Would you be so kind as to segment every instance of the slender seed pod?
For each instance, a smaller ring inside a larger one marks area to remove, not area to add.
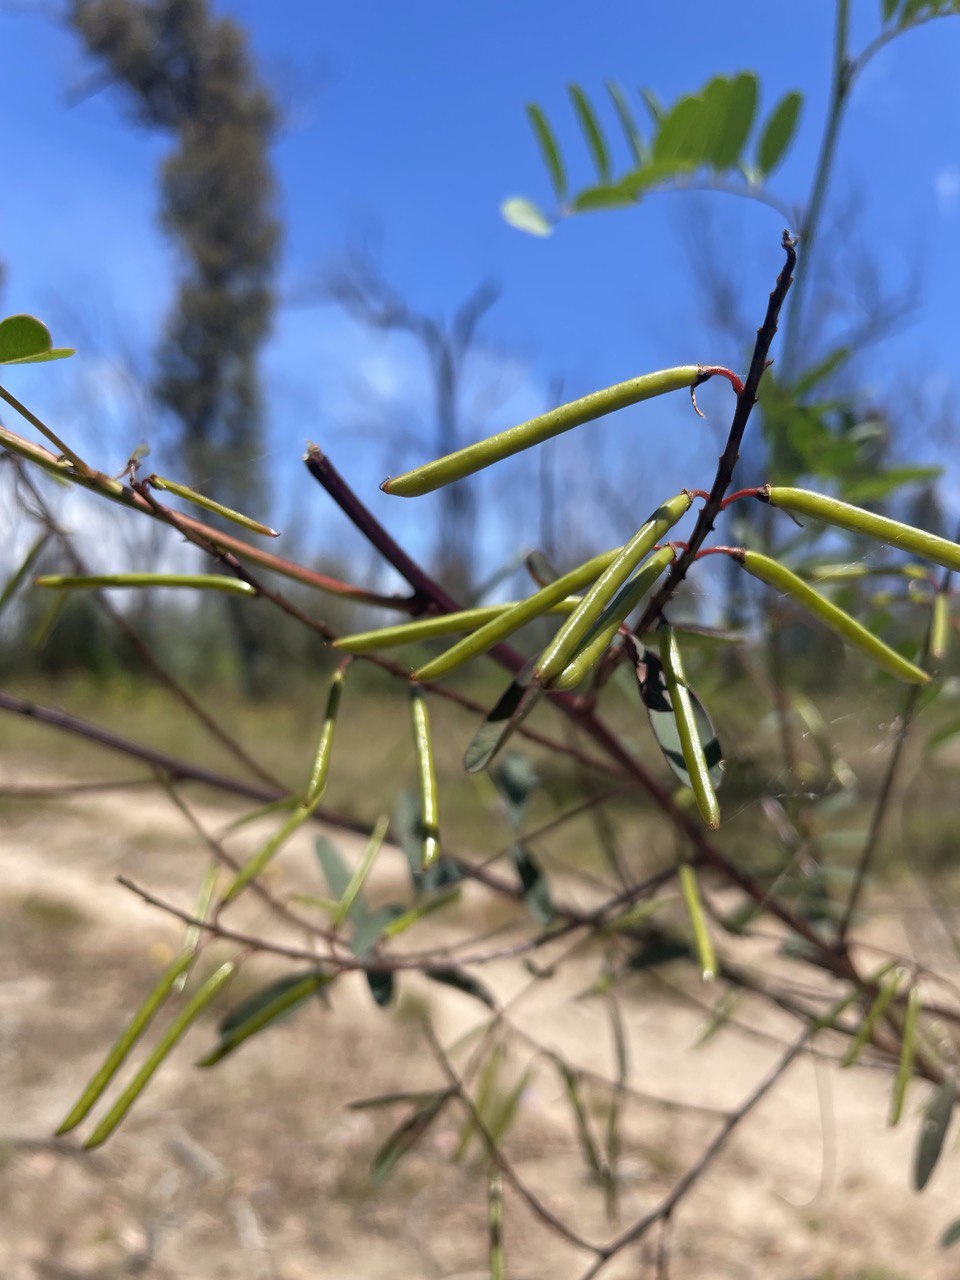
[[[901,1054],[895,1079],[889,1119],[889,1124],[892,1128],[897,1125],[902,1116],[907,1091],[913,1074],[919,1017],[922,1005],[918,987],[914,983],[908,994],[901,1038]]]
[[[236,972],[236,963],[231,961],[218,968],[197,991],[172,1023],[133,1079],[110,1110],[99,1123],[85,1144],[85,1149],[91,1149],[101,1145],[120,1124],[155,1072],[193,1022],[214,999]]]
[[[665,547],[656,552],[646,560],[632,579],[627,582],[604,612],[587,642],[556,681],[554,687],[563,690],[575,689],[601,659],[618,632],[623,621],[649,592],[655,582],[676,557],[673,548]]]
[[[332,915],[332,926],[339,927],[346,920],[358,897],[361,892],[375,860],[381,849],[389,828],[389,817],[381,815],[374,827],[364,853]]]
[[[942,661],[946,655],[949,643],[951,626],[950,609],[950,598],[946,592],[939,591],[933,596],[929,646],[931,658],[938,662]]]
[[[679,883],[692,927],[703,980],[712,982],[717,976],[717,957],[707,921],[695,871],[689,864],[685,863],[679,867]]]
[[[773,587],[797,600],[802,606],[850,644],[860,649],[878,665],[900,679],[910,682],[924,684],[929,682],[930,676],[875,636],[853,618],[780,563],[758,552],[743,549],[735,557],[749,573]]]
[[[310,803],[299,805],[287,820],[241,868],[221,901],[224,906],[233,901],[261,874],[294,834],[312,815],[320,800],[319,794]]]
[[[772,504],[797,515],[804,515],[852,532],[865,535],[951,569],[960,569],[960,545],[938,536],[816,492],[787,487],[769,486],[762,494]]]
[[[162,587],[205,589],[250,596],[256,595],[256,589],[250,584],[239,579],[225,575],[199,574],[190,575],[135,573],[108,575],[42,575],[35,580],[37,586],[49,589],[62,590],[93,588],[129,588]]]
[[[194,909],[194,917],[200,921],[206,921],[208,912],[213,901],[220,873],[220,867],[217,862],[212,862],[205,875]],[[187,928],[183,945],[185,953],[191,954],[195,957],[198,951],[204,931],[200,924],[192,924]],[[189,975],[188,968],[184,969],[177,977],[173,989],[178,993],[184,989]]]
[[[332,647],[356,654],[380,650],[471,631],[498,619],[524,602],[506,602],[422,619],[373,631],[342,636],[334,642]],[[579,602],[578,597],[568,597],[548,607],[544,612],[569,614]]]
[[[156,986],[137,1011],[99,1069],[91,1079],[74,1106],[56,1131],[57,1135],[65,1134],[80,1124],[99,1099],[180,978],[193,962],[194,952],[192,948],[183,952],[165,971]]]
[[[153,474],[149,479],[149,483],[153,488],[163,491],[168,491],[203,509],[207,510],[255,533],[271,537],[278,537],[280,533],[270,527],[211,499],[184,485]]]
[[[491,620],[414,673],[417,680],[436,679],[468,661],[486,652],[532,620],[548,612],[567,599],[569,594],[593,583],[599,576],[621,553],[623,548],[618,547],[594,557]]]
[[[324,719],[306,793],[305,803],[311,805],[319,801],[325,788],[332,751],[333,740],[345,676],[344,668],[338,668],[331,679]]]
[[[692,498],[685,492],[670,499],[655,511],[604,571],[537,660],[535,678],[545,687],[549,687],[560,675],[581,647],[615,594],[655,545],[681,518],[691,506]]]
[[[422,868],[427,869],[440,855],[438,790],[435,770],[429,714],[422,691],[417,685],[411,688],[411,712],[418,767],[421,804],[422,842]]]
[[[700,814],[710,828],[715,829],[720,826],[720,811],[704,750],[697,727],[693,706],[687,686],[678,644],[671,628],[664,622],[659,629],[661,661],[685,764]]]
[[[517,426],[470,445],[400,476],[387,479],[381,487],[386,493],[407,497],[418,496],[465,477],[516,453],[543,442],[577,426],[638,402],[683,388],[693,387],[701,376],[700,365],[688,365],[647,374],[615,385],[549,411]]]
[[[898,970],[882,983],[878,994],[841,1061],[841,1066],[846,1068],[855,1064],[866,1045],[872,1040],[875,1030],[890,1004],[904,977],[903,970]]]

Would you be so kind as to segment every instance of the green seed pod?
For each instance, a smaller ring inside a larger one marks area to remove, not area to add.
[[[689,864],[683,863],[679,868],[679,881],[681,890],[691,923],[700,964],[703,981],[713,981],[717,975],[717,959],[712,938],[710,933],[695,871]]]
[[[418,767],[421,805],[422,841],[422,868],[427,869],[440,855],[438,790],[435,770],[430,721],[423,693],[416,685],[411,688],[411,712]]]
[[[264,871],[298,829],[311,817],[320,799],[319,795],[308,804],[301,804],[297,808],[280,828],[242,867],[224,896],[223,901],[224,906],[233,901]]]
[[[655,582],[676,557],[672,548],[665,547],[654,553],[640,568],[635,576],[624,585],[604,612],[584,646],[565,669],[555,683],[554,687],[563,690],[573,689],[581,682],[601,659],[618,632],[623,621],[649,592]]]
[[[133,1079],[110,1110],[99,1123],[85,1144],[85,1149],[92,1149],[102,1144],[120,1124],[155,1072],[196,1018],[213,1000],[232,977],[236,969],[235,962],[227,962],[214,972],[192,997],[164,1034]]]
[[[931,658],[938,662],[943,660],[946,655],[949,643],[951,623],[949,594],[939,591],[933,596],[929,646]]]
[[[426,618],[373,631],[341,636],[332,647],[356,654],[390,648],[472,631],[498,619],[525,602],[507,602]],[[552,605],[543,612],[567,614],[579,603],[578,597],[568,597]]]
[[[206,589],[249,596],[256,595],[256,589],[250,584],[239,579],[225,575],[196,574],[192,575],[131,573],[107,575],[43,575],[36,579],[36,585],[49,589],[63,590],[93,588],[129,588],[162,587]]]
[[[772,504],[796,515],[804,515],[852,532],[868,536],[888,545],[899,548],[951,569],[960,569],[960,545],[943,538],[819,493],[794,488],[771,486],[764,493]]]
[[[929,682],[930,676],[880,640],[849,615],[819,593],[795,574],[776,561],[758,552],[746,550],[738,553],[736,557],[747,571],[769,585],[797,600],[802,606],[850,644],[858,648],[885,670],[905,681],[924,684]]]
[[[532,620],[554,609],[568,598],[569,594],[591,584],[624,550],[618,547],[594,557],[491,620],[414,673],[417,680],[434,680],[468,661],[486,652]]]
[[[890,1127],[896,1126],[901,1118],[907,1091],[912,1076],[915,1057],[919,1016],[922,1006],[919,990],[914,984],[908,994],[901,1039],[902,1048],[893,1090],[889,1120]]]
[[[333,740],[345,676],[344,669],[337,669],[331,680],[323,725],[306,793],[306,805],[312,805],[319,801],[322,796],[326,783],[332,751]]]
[[[153,487],[162,491],[168,491],[203,509],[214,513],[238,525],[263,536],[278,537],[280,533],[268,526],[211,499],[186,486],[154,474],[148,481]]]
[[[166,970],[153,990],[137,1011],[99,1069],[91,1079],[79,1099],[56,1131],[57,1135],[65,1134],[80,1124],[99,1099],[181,977],[185,974],[194,959],[194,949],[190,948],[182,953]]]
[[[701,372],[698,365],[688,365],[655,372],[620,383],[549,411],[513,428],[506,430],[397,477],[387,479],[381,487],[386,493],[407,497],[418,496],[465,477],[516,453],[543,442],[577,426],[638,402],[696,384]]]
[[[561,627],[537,661],[535,677],[544,687],[551,687],[584,643],[614,595],[653,548],[690,508],[693,499],[685,492],[670,499],[657,509],[595,582],[578,607]]]
[[[691,780],[691,785],[701,816],[708,826],[715,830],[720,824],[720,810],[702,743],[697,728],[693,706],[687,686],[678,644],[671,628],[664,622],[659,629],[661,661],[685,764]]]

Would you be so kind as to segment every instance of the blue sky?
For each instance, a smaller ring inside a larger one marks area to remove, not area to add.
[[[518,0],[480,5],[436,0],[355,0],[350,6],[305,0],[220,0],[217,9],[243,21],[288,117],[275,151],[286,230],[281,290],[294,299],[351,245],[371,246],[387,278],[419,309],[448,316],[482,278],[498,279],[504,295],[487,320],[473,389],[502,382],[502,406],[477,429],[497,430],[542,408],[558,375],[569,398],[655,367],[697,361],[743,362],[737,346],[708,332],[691,246],[698,233],[735,273],[745,315],[757,324],[780,259],[778,214],[725,196],[654,196],[637,209],[571,219],[544,241],[505,226],[497,209],[504,196],[525,193],[549,204],[548,186],[523,114],[524,103],[537,99],[556,121],[580,179],[589,180],[564,88],[573,79],[600,95],[605,78],[654,89],[667,102],[719,72],[756,69],[767,108],[788,88],[808,95],[798,144],[772,185],[789,202],[804,197],[818,144],[828,86],[833,5],[821,0],[798,6],[778,0],[693,1],[683,4]],[[55,338],[81,349],[71,368],[16,372],[13,389],[70,429],[101,466],[117,466],[153,425],[116,365],[145,371],[175,283],[176,264],[156,225],[156,174],[168,143],[133,126],[122,95],[111,90],[68,105],[89,69],[73,36],[45,16],[0,9],[0,109],[6,122],[0,255],[8,264],[4,308],[37,312],[55,323]],[[935,396],[955,384],[960,194],[960,20],[946,19],[897,41],[877,58],[859,85],[841,140],[833,205],[857,200],[851,252],[868,244],[892,286],[918,273],[921,305],[909,323],[874,354],[866,372],[877,396],[902,402],[904,381],[915,376]],[[351,546],[297,462],[307,437],[322,443],[383,517],[425,549],[432,531],[432,499],[417,508],[375,493],[385,460],[362,426],[379,416],[364,386],[413,408],[425,395],[423,358],[410,344],[370,336],[330,308],[284,306],[266,355],[269,428],[267,449],[280,519]],[[712,386],[703,397],[713,425],[700,426],[681,399],[641,407],[564,444],[559,464],[574,477],[605,463],[624,509],[642,519],[651,503],[682,486],[707,483],[730,397]],[[498,555],[536,536],[527,473],[512,463],[504,481],[518,527],[498,514],[485,536]],[[581,537],[609,541],[618,511],[585,509],[571,488],[565,514]],[[879,30],[879,0],[854,0],[855,48]]]

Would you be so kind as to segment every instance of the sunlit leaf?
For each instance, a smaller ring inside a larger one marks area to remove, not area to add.
[[[584,189],[571,202],[571,210],[577,213],[608,210],[628,207],[637,203],[638,194],[635,189],[626,187],[621,182],[612,184],[602,184]]]
[[[604,134],[593,106],[581,87],[572,83],[568,88],[575,112],[591,153],[598,176],[602,182],[608,182],[612,172],[609,150]]]
[[[761,173],[766,177],[782,162],[796,131],[803,103],[803,95],[797,92],[790,92],[785,95],[770,114],[761,132],[756,153],[756,163]]]
[[[20,314],[0,320],[0,364],[36,363],[65,358],[75,354],[74,349],[53,349],[50,332],[45,324],[32,315]]]
[[[520,230],[541,237],[549,236],[553,230],[553,224],[538,206],[526,197],[511,197],[501,202],[501,213],[506,222]]]
[[[554,132],[541,108],[536,104],[529,104],[527,108],[527,114],[534,132],[558,200],[563,201],[567,194],[567,177],[561,152]]]
[[[625,93],[621,86],[614,81],[608,80],[606,84],[607,91],[613,103],[625,137],[635,162],[638,166],[642,165],[645,159],[646,153],[642,138],[634,116]]]

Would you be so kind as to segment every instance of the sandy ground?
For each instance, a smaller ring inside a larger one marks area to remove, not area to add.
[[[120,871],[188,905],[202,874],[203,859],[184,823],[162,796],[130,792],[88,795],[44,805],[5,801],[0,814],[0,1272],[2,1280],[74,1280],[138,1275],[189,1280],[375,1280],[390,1276],[478,1280],[486,1276],[485,1175],[478,1151],[452,1163],[461,1119],[452,1111],[380,1189],[370,1186],[370,1158],[403,1110],[348,1111],[347,1102],[384,1091],[436,1086],[440,1072],[424,1046],[421,1017],[428,1010],[445,1040],[478,1022],[480,1006],[457,993],[409,976],[393,1009],[376,1009],[359,977],[337,983],[329,1010],[319,1006],[247,1045],[212,1073],[191,1065],[213,1041],[213,1017],[195,1027],[110,1144],[91,1156],[50,1139],[56,1125],[180,940],[183,930],[115,884]],[[960,1276],[960,1254],[938,1248],[940,1233],[960,1212],[960,1159],[951,1148],[923,1196],[911,1192],[909,1174],[924,1087],[914,1088],[905,1124],[888,1131],[889,1076],[872,1069],[839,1070],[804,1058],[737,1133],[724,1154],[676,1213],[671,1279],[928,1280]],[[639,981],[623,993],[632,1086],[671,1098],[727,1108],[745,1095],[776,1058],[772,1046],[729,1027],[697,1049],[704,1015]],[[587,1177],[557,1076],[539,1062],[506,1147],[518,1169],[558,1215],[594,1240],[617,1233]],[[636,1102],[625,1109],[621,1202],[622,1223],[654,1205],[716,1130],[712,1118]],[[610,1071],[611,1039],[603,1002],[573,999],[585,976],[564,970],[517,1008],[517,1022],[585,1067]],[[511,1280],[577,1280],[589,1261],[545,1229],[507,1189],[506,1270]],[[611,1278],[654,1276],[651,1241],[627,1251],[602,1273]],[[286,855],[283,875],[319,888],[306,838]],[[511,995],[523,974],[503,966],[484,975],[501,996]],[[744,1003],[736,1016],[776,1032],[789,1028]],[[242,975],[247,992],[277,970],[259,960]],[[222,825],[227,811],[198,803],[197,812],[213,826]],[[529,1056],[516,1051],[504,1070],[517,1079]],[[0,781],[17,778],[15,763],[0,759]]]

